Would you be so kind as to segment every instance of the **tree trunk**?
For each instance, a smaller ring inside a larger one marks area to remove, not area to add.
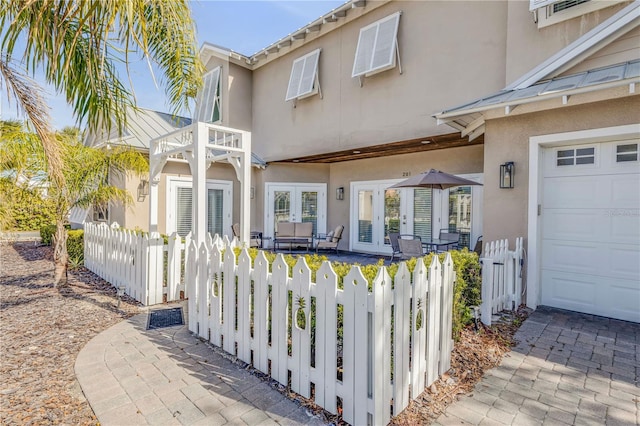
[[[54,261],[54,287],[60,287],[66,285],[67,281],[67,267],[68,263],[67,240],[68,236],[67,231],[64,226],[64,222],[58,220],[56,223],[56,232],[53,239],[54,251],[53,255]]]

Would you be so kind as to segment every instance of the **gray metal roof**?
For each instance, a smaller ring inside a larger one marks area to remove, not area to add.
[[[565,93],[573,90],[589,88],[597,89],[596,86],[607,83],[620,82],[622,85],[624,80],[640,78],[640,59],[615,65],[591,70],[571,75],[559,77],[537,83],[527,88],[500,91],[489,96],[444,111],[436,115],[437,117],[458,115],[454,113],[466,114],[491,109],[493,105],[504,104],[518,105],[546,95],[554,95],[561,96]]]

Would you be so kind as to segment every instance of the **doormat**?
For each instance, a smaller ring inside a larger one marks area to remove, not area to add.
[[[155,329],[180,325],[184,325],[183,319],[183,315],[182,308],[173,308],[169,309],[165,309],[152,311],[149,316],[148,324],[147,329]]]

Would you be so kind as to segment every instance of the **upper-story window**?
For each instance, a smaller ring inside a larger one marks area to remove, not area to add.
[[[220,84],[221,67],[217,67],[204,75],[203,80],[203,86],[198,95],[196,100],[195,121],[214,123],[221,121],[221,107]]]
[[[317,49],[297,59],[293,63],[285,101],[304,98],[315,94],[319,92],[318,66],[321,49]]]
[[[352,74],[352,77],[358,77],[372,75],[395,67],[397,56],[397,35],[400,16],[401,12],[397,12],[360,29]]]
[[[538,26],[540,28],[551,25],[583,15],[592,12],[611,6],[625,0],[610,0],[606,1],[592,0],[530,0],[530,10],[536,14]]]

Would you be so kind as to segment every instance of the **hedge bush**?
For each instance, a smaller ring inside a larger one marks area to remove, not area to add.
[[[40,230],[41,242],[45,245],[52,245],[53,239],[53,235],[55,234],[56,230],[56,226],[57,225],[54,224],[50,225],[46,225],[41,227]]]
[[[67,250],[69,257],[69,265],[72,267],[77,267],[82,265],[84,261],[84,230],[69,230],[69,226],[65,224],[65,227],[68,231],[67,246]],[[53,241],[53,237],[56,231],[56,225],[48,225],[40,228],[40,234],[42,239],[42,243],[46,245],[51,245]]]
[[[52,200],[42,197],[38,189],[21,188],[8,179],[0,178],[0,190],[3,194],[2,201],[9,219],[6,230],[13,231],[31,231],[40,229],[43,226],[54,222],[54,217],[55,207]]]

